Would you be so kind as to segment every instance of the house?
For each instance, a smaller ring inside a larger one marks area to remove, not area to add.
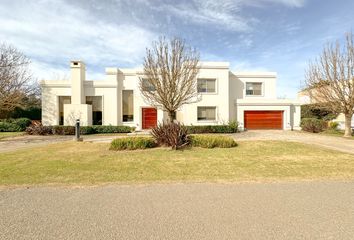
[[[276,85],[277,75],[273,72],[231,72],[227,62],[201,62],[199,73],[197,77],[200,101],[192,104],[182,106],[177,112],[176,119],[186,125],[213,125],[224,124],[230,121],[238,121],[240,129],[299,129],[300,119],[300,102],[276,98]],[[45,80],[41,82],[42,90],[42,125],[74,125],[75,120],[79,118],[82,125],[124,125],[136,127],[137,130],[148,129],[167,118],[167,114],[161,110],[148,105],[143,99],[139,91],[138,84],[140,78],[144,78],[142,70],[136,69],[106,68],[106,80],[86,80],[85,73],[85,64],[81,61],[72,61],[70,65],[71,71],[71,80]]]
[[[316,104],[317,101],[315,100],[314,94],[319,90],[314,88],[312,89],[305,89],[298,92],[298,98],[302,106],[303,105],[312,104]],[[344,130],[345,128],[345,115],[342,113],[340,113],[336,118],[332,120],[332,122],[336,122],[338,123],[338,127],[340,130]],[[354,130],[354,114],[352,117],[351,126]],[[315,95],[316,96],[318,97],[318,95]],[[319,99],[322,100],[324,99]]]

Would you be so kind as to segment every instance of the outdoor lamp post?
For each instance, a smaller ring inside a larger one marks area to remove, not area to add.
[[[76,119],[75,128],[75,140],[78,141],[83,141],[83,140],[80,136],[80,119]]]

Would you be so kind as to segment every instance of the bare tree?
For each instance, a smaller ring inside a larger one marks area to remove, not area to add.
[[[328,44],[323,50],[322,54],[316,60],[309,64],[309,66],[306,72],[306,83],[308,91],[315,102],[321,105],[324,105],[334,112],[337,113],[343,113],[345,116],[345,132],[344,136],[348,137],[351,136],[351,122],[354,111],[354,54],[353,33],[346,33],[346,41],[343,47],[340,44],[338,40],[335,44]]]
[[[186,46],[183,40],[175,38],[168,42],[165,38],[160,38],[158,42],[154,42],[152,48],[146,50],[146,56],[144,60],[144,77],[140,78],[139,85],[140,91],[146,102],[157,108],[159,108],[167,112],[172,123],[176,118],[176,111],[183,105],[193,103],[198,101],[197,83],[196,76],[199,71],[199,55],[196,50]]]
[[[12,111],[17,107],[21,107],[22,99],[29,93],[33,90],[31,83],[30,85],[31,75],[29,72],[28,67],[30,61],[25,55],[15,48],[13,46],[2,43],[0,46],[0,113],[0,117],[4,117],[8,113]]]

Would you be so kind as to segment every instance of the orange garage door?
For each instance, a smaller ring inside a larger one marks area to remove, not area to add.
[[[244,118],[245,128],[248,129],[283,129],[283,111],[244,111]]]

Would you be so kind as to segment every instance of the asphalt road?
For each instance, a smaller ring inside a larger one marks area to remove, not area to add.
[[[354,182],[297,182],[290,183],[187,184],[121,185],[89,187],[45,187],[4,189],[0,190],[0,239],[165,239],[328,239],[354,239]]]

